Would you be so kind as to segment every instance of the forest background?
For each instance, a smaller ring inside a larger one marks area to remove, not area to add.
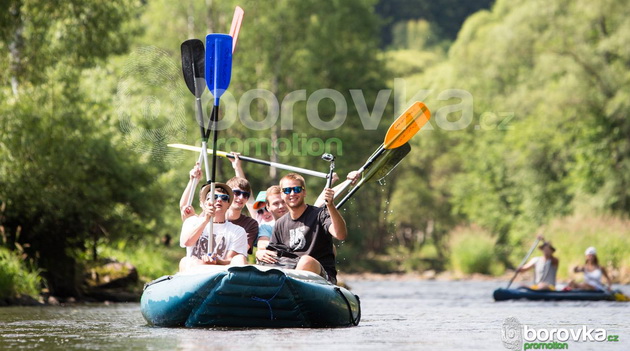
[[[183,250],[176,245],[181,223],[177,204],[197,155],[165,146],[169,143],[201,144],[194,114],[194,98],[187,90],[181,72],[180,45],[185,40],[228,31],[234,7],[239,4],[246,12],[233,62],[232,79],[221,116],[230,125],[219,132],[225,150],[326,172],[329,166],[318,157],[324,152],[334,152],[339,175],[358,169],[382,142],[387,127],[413,100],[425,101],[433,118],[410,142],[412,151],[385,181],[364,186],[342,210],[350,231],[349,240],[337,243],[339,272],[449,272],[457,277],[476,273],[500,275],[517,266],[540,232],[552,241],[561,260],[560,277],[569,279],[571,266],[582,263],[585,247],[596,246],[601,260],[621,283],[630,281],[630,121],[627,117],[630,97],[630,2],[618,0],[481,1],[449,0],[301,0],[93,1],[7,0],[0,5],[0,297],[45,292],[59,296],[81,296],[89,268],[108,258],[132,262],[144,282],[175,271]],[[247,163],[244,168],[256,192],[274,184],[283,172]],[[219,159],[218,180],[234,175],[228,160]],[[320,124],[314,126],[305,106],[314,101]],[[308,189],[322,189],[323,179],[307,178]],[[280,139],[286,147],[281,150],[266,147]],[[339,99],[319,98],[323,88]],[[207,115],[211,101],[206,91],[204,103]],[[174,238],[171,247],[163,244],[167,236]]]

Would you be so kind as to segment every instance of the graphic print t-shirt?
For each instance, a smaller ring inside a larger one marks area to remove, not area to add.
[[[318,260],[323,267],[336,273],[335,266],[335,260],[332,237],[328,230],[331,224],[331,219],[327,209],[313,206],[307,204],[307,209],[298,219],[294,220],[287,214],[277,220],[273,231],[273,235],[270,241],[272,243],[282,243],[288,246],[297,256],[309,255]]]
[[[241,227],[246,231],[247,235],[247,243],[249,248],[248,253],[251,254],[252,252],[253,245],[258,235],[259,231],[259,226],[258,222],[254,219],[245,215],[241,214],[239,218],[235,220],[231,220],[230,222]]]
[[[247,234],[243,228],[227,221],[226,223],[213,223],[214,239],[213,247],[209,252],[214,253],[221,259],[226,259],[227,253],[231,250],[243,255],[247,255]],[[187,246],[187,256],[194,256],[200,259],[204,255],[208,252],[208,241],[209,223],[204,229],[200,237],[194,246]],[[199,221],[203,221],[202,217],[189,217],[184,223],[184,229],[194,226]]]

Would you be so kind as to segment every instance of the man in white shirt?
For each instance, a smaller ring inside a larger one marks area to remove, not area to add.
[[[226,220],[226,213],[233,199],[232,190],[224,183],[215,183],[215,199],[210,199],[210,184],[204,185],[200,192],[200,202],[202,206],[202,211],[200,215],[187,218],[184,222],[180,238],[180,246],[186,248],[187,254],[180,262],[180,272],[193,266],[205,264],[224,265],[247,265],[247,235],[244,229]],[[208,251],[208,237],[211,219],[213,223],[213,246]]]

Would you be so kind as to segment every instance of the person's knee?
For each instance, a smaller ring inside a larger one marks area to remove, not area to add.
[[[186,270],[194,266],[201,264],[201,261],[194,257],[185,257],[180,260],[179,267],[179,271],[181,272]]]
[[[230,261],[230,265],[246,265],[247,263],[247,259],[244,255],[240,254],[236,254]]]
[[[307,255],[303,255],[299,260],[295,269],[300,270],[304,270],[312,272],[322,276],[323,273],[323,269],[319,261],[311,256]]]

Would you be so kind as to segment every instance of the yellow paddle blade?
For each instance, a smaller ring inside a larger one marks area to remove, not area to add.
[[[630,301],[630,297],[627,296],[620,292],[616,292],[614,293],[615,301],[619,301],[624,302]]]
[[[167,144],[168,147],[176,148],[191,151],[201,152],[203,148],[199,147],[190,145],[182,144]],[[227,157],[227,152],[223,151],[217,150],[216,155],[220,157]],[[212,149],[207,148],[207,153],[210,154],[212,153]]]
[[[388,130],[383,143],[385,149],[391,149],[399,147],[407,142],[427,123],[430,118],[430,111],[423,102],[416,102],[411,106],[392,124]]]

